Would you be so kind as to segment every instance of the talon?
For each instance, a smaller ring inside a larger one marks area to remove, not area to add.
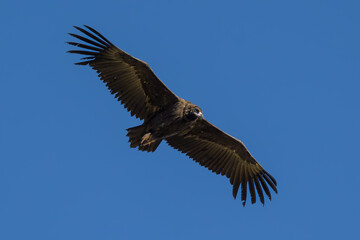
[[[146,133],[142,138],[140,145],[143,146],[149,145],[152,141],[149,141],[151,137],[151,133]]]

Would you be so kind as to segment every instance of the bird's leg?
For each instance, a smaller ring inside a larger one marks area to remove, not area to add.
[[[148,133],[147,133],[142,137],[140,145],[143,146],[149,145],[150,144],[154,142],[155,141],[157,140],[155,138],[154,140],[150,132]]]

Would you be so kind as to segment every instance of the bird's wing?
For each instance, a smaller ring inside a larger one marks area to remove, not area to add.
[[[271,201],[271,195],[268,184],[277,194],[276,181],[270,174],[265,171],[249,152],[241,141],[227,134],[205,120],[199,120],[192,129],[188,132],[171,137],[166,139],[169,145],[178,150],[184,153],[201,165],[218,174],[225,175],[230,179],[230,182],[233,186],[233,195],[235,199],[241,184],[241,199],[244,206],[246,202],[247,190],[248,185],[252,203],[256,203],[256,196],[255,187],[260,200],[264,205],[264,198],[263,189]]]
[[[77,27],[74,27],[87,36],[85,37],[75,34],[70,35],[84,42],[83,43],[71,42],[67,42],[71,45],[81,48],[81,50],[72,50],[67,52],[85,55],[85,57],[81,59],[85,61],[75,63],[79,65],[89,65],[100,74],[99,76],[109,89],[112,94],[130,111],[132,116],[134,115],[139,118],[145,120],[149,118],[161,109],[178,101],[178,97],[165,86],[157,77],[153,72],[147,63],[133,57],[120,49],[114,45],[98,32],[91,27],[85,26],[88,30]]]

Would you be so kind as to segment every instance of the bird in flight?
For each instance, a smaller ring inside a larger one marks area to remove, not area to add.
[[[251,203],[255,203],[257,194],[260,200],[264,205],[264,192],[271,201],[271,193],[268,186],[277,194],[276,181],[253,157],[241,141],[227,134],[206,120],[200,108],[192,103],[177,96],[156,76],[147,63],[132,56],[118,48],[97,31],[85,24],[85,28],[74,27],[84,35],[68,33],[73,37],[83,42],[67,42],[69,44],[77,47],[81,50],[70,50],[69,53],[85,55],[77,65],[88,65],[96,71],[101,79],[118,101],[120,101],[131,114],[144,121],[142,125],[126,129],[131,148],[137,148],[142,151],[152,152],[156,150],[160,143],[164,140],[172,147],[184,153],[202,166],[218,174],[225,175],[233,186],[233,196],[235,200],[241,185],[241,203],[245,206],[248,188],[250,193]]]

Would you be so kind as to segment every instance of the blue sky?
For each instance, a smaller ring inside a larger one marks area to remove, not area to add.
[[[0,70],[0,110],[0,239],[7,239],[231,239],[355,239],[358,234],[360,211],[359,171],[360,73],[360,3],[356,1],[103,1],[102,1],[5,1],[0,4],[1,49]],[[115,100],[90,68],[72,65],[79,57],[64,53],[72,47],[64,43],[72,39],[66,33],[76,31],[71,26],[84,24],[92,26],[121,48],[136,57],[148,62],[159,78],[176,94],[201,106],[207,119],[221,129],[242,140],[261,165],[277,179],[279,193],[263,206],[259,203],[242,207],[240,200],[233,200],[231,186],[225,177],[215,175],[163,143],[155,153],[145,153],[129,148],[125,129],[140,124]]]

